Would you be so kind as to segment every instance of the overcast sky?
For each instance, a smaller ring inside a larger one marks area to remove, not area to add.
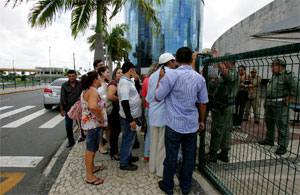
[[[27,20],[28,13],[32,5],[24,4],[12,9],[11,6],[5,7],[3,1],[1,0],[0,7],[0,67],[12,67],[13,61],[16,68],[32,68],[40,66],[49,66],[49,46],[50,48],[51,67],[73,67],[73,51],[75,55],[76,66],[85,69],[89,69],[92,65],[93,57],[93,53],[89,51],[89,47],[86,41],[87,37],[93,33],[89,30],[83,34],[79,35],[75,41],[71,36],[70,27],[70,14],[68,13],[57,16],[56,22],[44,29],[38,29],[32,28],[28,25]],[[220,0],[205,0],[204,15],[203,38],[203,48],[211,47],[215,40],[231,27],[257,10],[271,2],[273,0],[232,0],[228,1]],[[123,15],[121,14],[111,22],[111,25],[124,22]]]

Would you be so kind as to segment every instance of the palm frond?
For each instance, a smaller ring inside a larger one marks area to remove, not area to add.
[[[82,32],[88,28],[90,19],[92,14],[94,10],[94,5],[93,0],[86,0],[85,4],[80,4],[82,5],[76,4],[75,4],[72,10],[71,19],[71,25],[72,35],[76,38],[79,32]]]
[[[114,16],[117,16],[115,15],[121,11],[121,9],[125,3],[127,1],[121,0],[116,0],[112,2],[113,11],[110,17],[111,20]]]
[[[95,49],[95,43],[96,39],[95,34],[90,36],[89,36],[87,40],[88,44],[89,42],[90,48],[89,46],[90,51],[94,51]]]
[[[13,8],[17,6],[19,4],[23,3],[24,0],[6,0],[5,4],[3,5],[6,6],[11,3],[13,4]],[[28,0],[25,1],[27,2]]]
[[[29,14],[28,22],[30,23],[32,27],[37,26],[42,26],[46,27],[47,25],[52,23],[55,18],[56,14],[64,8],[64,0],[40,0],[34,5]]]

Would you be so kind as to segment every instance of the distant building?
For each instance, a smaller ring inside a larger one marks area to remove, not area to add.
[[[265,6],[240,22],[232,27],[222,35],[216,40],[212,47],[216,48],[220,51],[220,55],[223,55],[227,52],[234,54],[244,52],[261,49],[284,45],[292,43],[300,43],[300,4],[299,0],[274,0],[274,1]]]
[[[64,77],[64,70],[63,68],[53,67],[37,67],[34,69],[40,70],[38,71],[37,71],[35,76],[37,79],[46,80],[52,80],[58,78]]]
[[[149,66],[153,63],[158,61],[160,54],[167,52],[175,53],[179,47],[188,46],[194,50],[198,50],[202,48],[202,21],[204,1],[202,0],[168,0],[164,1],[163,5],[159,6],[155,4],[153,6],[161,22],[161,29],[160,33],[156,33],[146,21],[144,13],[129,1],[125,6],[125,10],[126,15],[125,19],[127,24],[129,25],[129,29],[127,33],[127,37],[132,45],[133,49],[129,54],[129,59],[140,68]]]

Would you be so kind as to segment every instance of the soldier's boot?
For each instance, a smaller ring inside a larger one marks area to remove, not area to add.
[[[216,163],[217,161],[217,152],[214,152],[210,151],[206,156],[205,158],[206,162],[211,162]]]
[[[228,163],[229,161],[229,156],[228,151],[221,151],[221,152],[217,154],[217,158],[221,161]]]
[[[274,142],[270,141],[265,139],[266,140],[264,140],[257,142],[261,145],[265,145],[274,146]]]
[[[279,155],[282,155],[286,153],[287,151],[286,147],[282,146],[279,146],[276,151],[275,153]]]

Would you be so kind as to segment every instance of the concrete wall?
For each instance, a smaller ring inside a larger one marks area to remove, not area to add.
[[[233,53],[238,53],[260,49],[283,45],[289,44],[287,42],[267,41],[269,40],[256,39],[249,37],[255,34],[265,32],[271,29],[275,26],[282,25],[283,27],[285,26],[284,21],[293,18],[293,21],[297,21],[299,27],[300,25],[300,0],[275,0],[243,20],[225,32],[222,36],[217,39],[213,45],[215,47],[219,50],[221,55],[223,55],[227,52]]]

